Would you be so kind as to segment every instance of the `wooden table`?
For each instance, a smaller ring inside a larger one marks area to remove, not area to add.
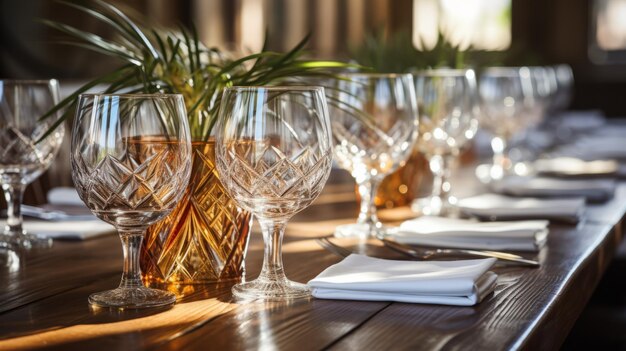
[[[577,225],[552,225],[547,246],[536,257],[542,264],[541,268],[495,267],[499,277],[495,293],[475,307],[457,307],[378,302],[315,300],[286,303],[237,303],[231,300],[230,285],[188,287],[183,298],[172,308],[160,310],[125,311],[91,310],[86,300],[90,293],[116,287],[121,273],[121,246],[116,236],[112,235],[82,242],[56,242],[50,250],[23,253],[18,257],[1,256],[5,263],[0,272],[0,350],[43,349],[74,350],[168,350],[345,349],[458,349],[481,350],[510,349],[554,349],[559,347],[589,299],[622,238],[622,218],[626,210],[626,185],[620,185],[614,199],[606,204],[590,206],[588,219]],[[352,221],[357,216],[352,184],[341,183],[329,185],[317,202],[290,222],[284,250],[284,258],[287,274],[293,280],[305,282],[341,259],[318,246],[313,238],[331,233],[335,225]],[[260,235],[253,233],[247,264],[249,278],[258,275],[263,247]],[[406,209],[387,211],[386,216],[402,215]],[[382,254],[394,257],[388,250],[373,248]]]

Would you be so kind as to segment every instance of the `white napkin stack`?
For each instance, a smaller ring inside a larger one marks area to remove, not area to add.
[[[550,199],[528,198],[518,198],[494,194],[483,194],[462,199],[458,203],[458,208],[464,213],[468,215],[490,220],[533,219],[553,219],[562,221],[575,222],[579,221],[584,214],[585,208],[585,198],[560,198]]]
[[[488,271],[495,262],[493,258],[473,260],[447,261],[401,261],[380,259],[353,254],[336,264],[329,267],[308,283],[314,297],[324,299],[358,300],[371,301],[387,301],[466,306],[475,305],[494,290],[497,277],[495,273]]]
[[[575,131],[588,132],[603,127],[607,123],[603,113],[599,110],[581,110],[577,111],[566,111],[559,114],[555,119],[558,123],[557,127],[562,128],[566,128]]]
[[[575,157],[587,160],[594,160],[617,159],[622,160],[626,159],[626,141],[623,137],[623,135],[616,136],[612,135],[597,135],[582,138],[573,143],[564,145],[556,150],[553,154],[564,156]]]
[[[496,250],[537,251],[546,243],[549,222],[545,220],[536,220],[501,222],[479,222],[468,220],[439,217],[425,216],[403,222],[395,233],[390,234],[399,243],[445,248],[458,248]]]
[[[29,233],[48,238],[71,240],[84,240],[115,232],[117,230],[111,225],[98,219],[93,220],[84,220],[78,221],[68,220],[60,222],[56,222],[33,220],[25,220],[23,224],[24,229]],[[0,226],[4,226],[6,221],[0,221]]]
[[[591,202],[602,202],[612,198],[615,190],[615,181],[611,179],[588,179],[582,180],[562,179],[543,177],[529,177],[509,176],[500,181],[492,183],[491,187],[494,192],[504,194],[516,196],[539,197],[584,197]]]
[[[48,193],[47,196],[48,203],[56,205],[67,205],[85,207],[84,203],[80,198],[78,194],[76,189],[71,187],[59,187],[51,189]]]
[[[45,208],[49,210],[54,210],[58,209],[67,213],[67,217],[53,221],[49,221],[33,220],[29,219],[24,221],[24,229],[28,232],[41,236],[56,239],[79,240],[84,240],[111,233],[116,231],[115,227],[99,219],[94,215],[89,216],[90,212],[79,197],[75,189],[63,187],[64,188],[54,188],[50,190],[47,197],[49,204]],[[72,215],[71,212],[76,212],[76,215]],[[76,211],[68,211],[72,209]]]
[[[561,177],[612,177],[618,175],[619,167],[619,163],[613,160],[600,160],[586,161],[578,158],[564,157],[555,157],[557,158],[540,159],[533,162],[532,167],[535,172]]]

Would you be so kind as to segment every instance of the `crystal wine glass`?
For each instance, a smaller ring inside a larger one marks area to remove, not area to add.
[[[553,67],[556,76],[557,84],[557,90],[555,96],[555,101],[553,105],[553,110],[556,112],[564,110],[569,106],[573,94],[574,86],[574,77],[571,65],[565,64],[560,64]]]
[[[492,180],[502,179],[505,174],[512,172],[513,164],[509,156],[510,141],[516,133],[523,131],[533,120],[532,107],[532,98],[533,90],[530,73],[528,67],[492,67],[486,69],[481,75],[479,85],[479,92],[481,99],[481,118],[480,125],[493,134],[491,145],[494,153],[493,162],[487,177]]]
[[[22,227],[21,204],[24,190],[26,186],[42,174],[50,166],[61,146],[64,132],[63,124],[59,125],[52,133],[43,138],[48,130],[52,128],[57,119],[55,114],[44,119],[41,118],[59,101],[59,86],[57,80],[0,80],[0,179],[7,204],[8,218],[0,240],[0,246],[9,247],[29,248],[35,246],[50,246],[51,240],[47,238],[43,238],[25,232]]]
[[[220,113],[216,131],[217,148],[216,152],[217,166],[222,182],[229,193],[241,207],[253,213],[261,225],[265,247],[264,260],[261,273],[256,280],[235,285],[232,291],[238,299],[252,299],[277,300],[309,297],[310,292],[306,285],[290,281],[284,274],[281,249],[283,235],[287,222],[293,215],[309,206],[319,195],[330,173],[332,158],[331,134],[324,89],[320,87],[234,87],[225,90],[220,109]]]
[[[412,205],[412,210],[428,215],[438,215],[445,216],[454,214],[456,199],[450,195],[451,186],[449,180],[451,165],[467,142],[473,137],[476,124],[476,102],[477,86],[474,70],[435,69],[415,74],[415,82],[419,116],[419,135],[418,148],[427,158],[434,177],[433,191],[430,197],[415,200]]]
[[[71,162],[73,179],[81,199],[96,216],[116,227],[123,245],[124,259],[124,268],[120,286],[115,289],[92,294],[88,299],[91,304],[101,307],[128,308],[142,308],[167,305],[175,302],[175,295],[166,291],[147,288],[142,283],[139,262],[140,250],[146,228],[166,216],[180,199],[188,183],[191,167],[191,154],[190,133],[182,95],[174,94],[85,94],[80,96],[72,132]]]
[[[546,66],[531,66],[533,67],[528,67],[532,89],[531,90],[531,101],[533,105],[532,114],[530,123],[530,127],[536,127],[542,123],[551,106],[553,98],[557,88],[557,80],[556,75],[552,67]]]
[[[382,235],[386,232],[377,217],[374,200],[379,185],[386,175],[390,174],[404,164],[412,151],[418,134],[417,105],[414,90],[412,74],[383,74],[353,73],[344,75],[339,79],[335,79],[329,94],[335,159],[340,167],[350,172],[356,181],[361,200],[359,217],[356,224],[341,225],[336,228],[335,237],[365,237]]]

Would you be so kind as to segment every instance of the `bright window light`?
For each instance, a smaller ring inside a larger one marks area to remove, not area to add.
[[[511,45],[511,0],[413,0],[413,41],[415,46],[421,50],[424,45],[427,49],[433,47],[436,43],[438,32],[441,31],[452,44],[459,45],[463,49],[470,47],[480,50],[505,50]]]

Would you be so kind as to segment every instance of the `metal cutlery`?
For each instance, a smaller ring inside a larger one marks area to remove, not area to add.
[[[338,245],[334,243],[327,237],[320,237],[322,238],[317,238],[316,241],[321,246],[327,250],[341,257],[346,257],[356,252],[354,252],[350,250]]]
[[[518,264],[533,267],[539,267],[540,263],[537,261],[526,259],[521,256],[505,252],[480,250],[462,249],[436,248],[419,248],[403,244],[384,238],[378,238],[386,247],[410,257],[421,259],[428,259],[437,256],[460,256],[471,256],[495,258],[508,262],[514,262]]]
[[[25,205],[21,205],[21,211],[23,215],[34,218],[52,221],[60,221],[73,220],[77,221],[84,220],[95,220],[96,218],[94,215],[90,214],[79,215],[69,214],[63,211],[57,210],[49,210],[42,208],[33,206]]]
[[[427,260],[439,256],[466,256],[491,257],[499,259],[503,261],[531,267],[539,267],[539,262],[526,259],[518,255],[502,252],[459,249],[437,249],[415,248],[386,239],[378,238],[383,242],[385,246],[410,258],[421,260]],[[341,257],[346,257],[355,252],[334,243],[327,237],[316,238],[316,242],[325,249]]]

